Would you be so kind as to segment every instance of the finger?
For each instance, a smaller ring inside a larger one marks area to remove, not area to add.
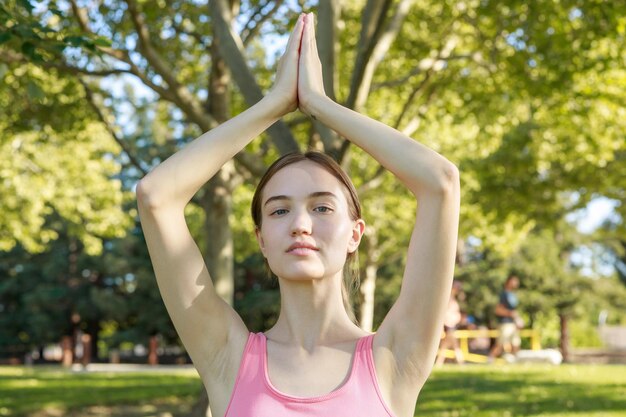
[[[299,49],[303,30],[304,20],[304,16],[302,13],[298,18],[298,19],[294,28],[290,35],[286,49],[286,53],[291,51],[295,48]]]
[[[307,37],[309,49],[309,52],[313,53],[317,52],[316,42],[315,27],[315,16],[313,13],[309,13],[307,17],[308,17],[307,24]]]
[[[305,25],[302,36],[301,47],[301,53],[304,55],[308,55],[309,50],[311,42],[311,29],[313,26],[313,22],[311,14],[307,14],[305,18]]]

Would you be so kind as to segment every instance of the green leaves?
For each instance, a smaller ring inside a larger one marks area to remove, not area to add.
[[[123,236],[130,223],[130,218],[122,209],[122,204],[131,197],[113,177],[119,174],[120,166],[112,157],[120,151],[101,124],[89,119],[94,116],[82,105],[79,90],[71,81],[51,75],[31,66],[24,66],[5,76],[6,83],[0,85],[0,102],[7,111],[5,120],[0,122],[4,136],[0,144],[0,170],[4,185],[0,189],[0,198],[4,201],[0,223],[4,232],[0,237],[0,249],[7,251],[19,243],[32,252],[41,252],[61,231],[44,220],[53,212],[58,213],[73,224],[71,232],[83,241],[89,254],[101,252],[101,239]],[[13,94],[14,89],[25,91],[23,95]],[[29,117],[19,123],[10,122]]]
[[[62,21],[68,18],[61,10],[49,4],[47,9],[40,9],[37,13],[31,2],[27,0],[10,0],[0,5],[0,45],[21,53],[30,61],[36,63],[53,62],[62,58],[62,53],[69,47],[80,48],[96,55],[100,55],[99,47],[111,47],[111,42],[108,38],[91,33],[86,33],[76,28],[68,28]]]

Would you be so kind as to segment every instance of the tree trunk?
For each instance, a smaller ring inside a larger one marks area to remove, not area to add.
[[[149,339],[149,347],[148,360],[148,364],[152,365],[156,365],[159,363],[158,358],[157,350],[158,346],[158,339],[157,335],[151,335]]]
[[[89,347],[91,356],[89,363],[94,362],[99,362],[98,343],[99,339],[98,335],[100,330],[100,322],[96,318],[92,320],[88,320],[86,332],[89,336]]]
[[[234,299],[234,260],[232,232],[229,220],[232,210],[232,192],[235,174],[234,162],[230,160],[222,168],[207,184],[202,201],[205,216],[206,246],[204,257],[216,291],[228,304],[233,305]],[[219,37],[215,36],[211,46],[212,65],[209,77],[209,97],[206,110],[221,124],[230,118],[230,95],[231,73],[220,53]],[[199,395],[188,417],[211,417],[208,395],[203,385]],[[231,11],[239,6],[230,2]]]
[[[81,363],[83,366],[87,366],[92,360],[92,336],[88,333],[82,333],[81,336],[81,342],[83,350],[82,352]]]
[[[202,203],[205,212],[206,250],[204,255],[208,270],[211,276],[217,294],[225,300],[229,305],[233,304],[234,291],[233,252],[233,241],[229,218],[232,212],[232,193],[231,177],[234,173],[234,162],[231,160],[225,164],[218,174],[209,181]]]
[[[569,362],[569,338],[568,319],[567,315],[559,311],[560,325],[560,347],[564,362]]]
[[[359,322],[362,329],[371,332],[373,328],[373,321],[374,313],[376,281],[380,253],[378,246],[377,232],[374,226],[369,226],[366,230],[365,251],[365,276],[360,285],[361,302],[359,316]]]
[[[61,340],[62,356],[62,361],[61,359],[62,366],[68,368],[72,366],[74,356],[73,353],[73,337],[69,335],[64,335]]]

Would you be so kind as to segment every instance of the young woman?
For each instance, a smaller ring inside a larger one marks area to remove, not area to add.
[[[138,184],[137,193],[141,220],[161,294],[178,332],[207,389],[214,417],[365,416],[413,417],[417,396],[431,371],[438,348],[443,317],[450,293],[454,266],[459,210],[459,181],[457,168],[443,157],[390,127],[338,105],[327,97],[323,88],[322,73],[316,45],[313,14],[300,16],[283,55],[273,88],[261,101],[233,119],[204,134],[158,166]],[[297,108],[333,129],[372,156],[400,179],[418,200],[419,206],[408,250],[407,262],[400,295],[375,334],[366,333],[351,321],[344,307],[342,289],[344,265],[356,252],[365,228],[354,189],[339,167],[317,153],[290,155],[273,166],[260,184],[253,207],[258,245],[280,284],[281,310],[276,324],[264,333],[250,333],[237,313],[216,294],[203,259],[186,226],[183,209],[200,187],[241,149],[281,117]]]

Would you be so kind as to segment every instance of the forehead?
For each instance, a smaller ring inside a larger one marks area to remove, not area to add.
[[[302,161],[287,166],[276,173],[267,183],[263,191],[263,203],[268,198],[275,195],[287,195],[296,198],[303,198],[314,192],[325,191],[333,192],[340,199],[347,203],[345,186],[333,175],[320,165],[310,161]]]

